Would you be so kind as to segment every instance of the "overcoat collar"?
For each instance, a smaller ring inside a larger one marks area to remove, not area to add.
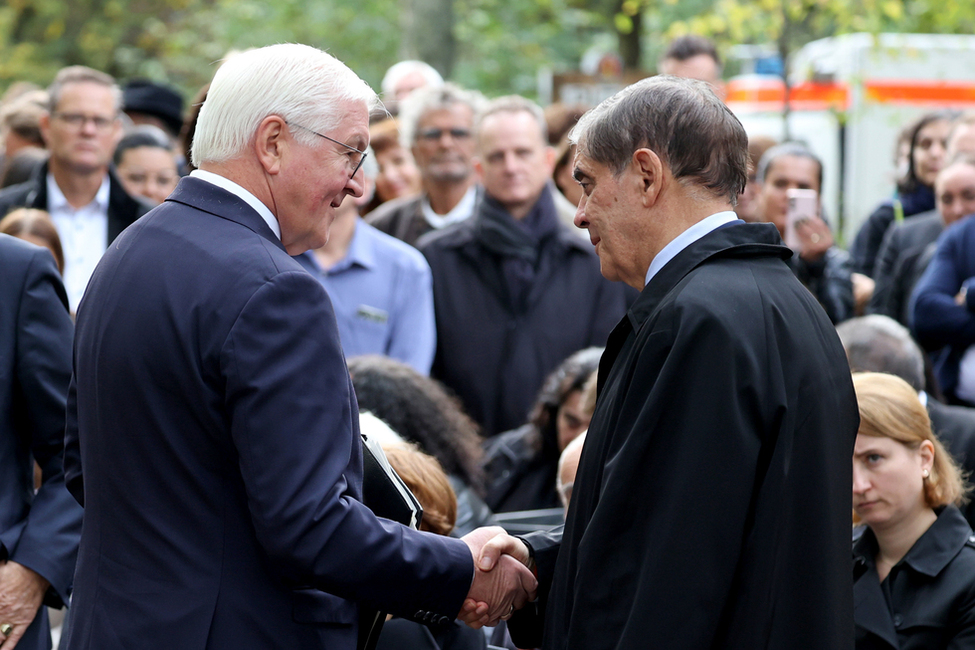
[[[857,624],[864,629],[880,637],[896,648],[899,644],[886,600],[883,594],[875,563],[878,548],[876,538],[871,530],[866,529],[853,546],[853,552],[855,564],[854,602]],[[932,578],[941,573],[972,537],[972,531],[961,512],[956,507],[946,507],[939,514],[938,518],[898,563],[909,567],[914,571]]]
[[[661,269],[643,289],[626,314],[610,335],[599,369],[597,383],[597,392],[601,391],[603,379],[609,375],[609,371],[630,332],[637,331],[651,316],[664,298],[686,275],[711,258],[722,257],[778,257],[786,261],[792,255],[792,251],[783,245],[777,230],[773,224],[755,224],[732,222],[705,235],[680,252]]]
[[[242,225],[272,242],[281,250],[286,252],[282,243],[259,214],[244,201],[234,194],[203,180],[188,176],[181,179],[173,193],[165,200],[181,203]]]

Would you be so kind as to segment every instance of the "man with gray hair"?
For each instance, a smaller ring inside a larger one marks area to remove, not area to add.
[[[856,400],[844,352],[826,315],[793,275],[785,260],[790,256],[773,225],[741,223],[732,210],[747,178],[747,139],[742,126],[704,82],[655,76],[624,89],[583,117],[571,135],[578,145],[573,174],[584,190],[575,223],[588,229],[606,277],[623,281],[642,292],[610,337],[599,368],[599,395],[578,469],[563,533],[533,533],[520,540],[496,540],[481,551],[486,566],[501,549],[535,565],[540,583],[543,639],[534,612],[516,613],[508,625],[519,648],[541,643],[546,650],[632,648],[853,648],[853,598],[850,571],[850,460],[859,421]]]
[[[48,162],[38,167],[29,181],[7,188],[0,192],[0,219],[14,208],[27,207],[48,211],[58,231],[65,256],[64,282],[72,312],[77,308],[92,272],[103,253],[120,232],[152,207],[126,192],[111,167],[112,155],[122,133],[119,117],[122,97],[121,92],[110,75],[82,66],[72,66],[60,70],[49,88],[47,109],[39,118],[39,126],[50,153]]]
[[[382,204],[368,216],[367,222],[380,230],[412,245],[424,234],[464,220],[472,214],[476,198],[476,180],[473,169],[474,142],[473,137],[474,118],[484,101],[479,92],[464,90],[450,83],[440,86],[423,88],[412,95],[404,102],[400,115],[400,136],[403,147],[411,151],[421,175],[422,192],[418,196],[405,197]]]
[[[216,72],[200,114],[192,151],[195,170],[164,203],[122,234],[97,266],[77,319],[74,371],[69,389],[65,441],[65,484],[86,510],[66,649],[145,648],[355,648],[361,609],[380,609],[429,624],[447,624],[460,614],[474,625],[499,621],[534,595],[535,578],[516,560],[506,557],[500,571],[475,571],[473,559],[486,540],[504,531],[482,528],[460,540],[423,533],[377,517],[362,503],[363,457],[356,402],[327,292],[290,256],[324,245],[341,200],[363,194],[361,166],[369,140],[368,113],[376,95],[345,65],[316,48],[293,44],[264,47],[232,56]]]
[[[769,148],[760,160],[757,168],[758,196],[756,200],[756,219],[774,224],[783,240],[789,243],[787,232],[790,226],[787,222],[790,189],[815,190],[817,214],[793,225],[795,234],[794,255],[790,260],[790,265],[797,277],[816,297],[833,323],[839,323],[853,316],[855,308],[855,287],[848,254],[836,246],[829,227],[819,213],[823,174],[822,161],[804,145],[791,142]],[[861,278],[864,282],[873,287],[869,278]],[[868,294],[862,300],[870,299]]]
[[[550,179],[554,164],[554,150],[547,144],[545,122],[541,108],[522,97],[513,96],[494,99],[477,117],[475,168],[484,188],[470,219],[422,238],[417,244],[432,269],[437,333],[437,350],[431,374],[455,391],[486,437],[522,426],[546,377],[570,354],[591,346],[601,346],[627,306],[624,288],[606,281],[599,273],[598,261],[591,248],[559,220]]]
[[[851,370],[855,372],[880,372],[895,375],[906,381],[916,390],[930,417],[932,429],[958,463],[970,474],[975,473],[975,409],[943,404],[925,391],[925,365],[923,353],[906,328],[888,316],[877,314],[852,319],[837,326],[837,332],[846,351]],[[970,525],[975,525],[975,502],[970,501],[962,510]]]

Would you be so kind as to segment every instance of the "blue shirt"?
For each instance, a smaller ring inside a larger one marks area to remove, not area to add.
[[[665,246],[653,259],[648,269],[645,280],[645,285],[671,260],[678,254],[694,242],[720,227],[738,220],[737,214],[732,211],[725,211],[711,215],[690,227]]]
[[[310,250],[294,258],[321,282],[332,300],[345,357],[369,354],[380,354],[403,361],[425,375],[429,374],[435,351],[436,339],[431,270],[423,255],[410,246],[357,219],[355,230],[346,256],[329,270],[324,271]]]

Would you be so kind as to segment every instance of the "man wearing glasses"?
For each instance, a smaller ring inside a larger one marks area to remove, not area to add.
[[[386,611],[436,626],[460,616],[475,625],[505,618],[536,594],[533,574],[510,557],[493,572],[475,572],[473,555],[501,529],[481,529],[460,540],[416,531],[375,516],[362,502],[362,454],[356,401],[326,289],[290,256],[325,245],[335,213],[345,198],[363,194],[362,160],[369,141],[368,112],[377,97],[350,69],[322,51],[303,45],[275,45],[234,55],[218,69],[199,117],[191,155],[197,170],[182,180],[168,199],[117,238],[96,268],[77,318],[74,373],[69,387],[65,441],[65,481],[86,510],[72,604],[75,617],[62,647],[68,650],[115,648],[355,648],[360,608]]]
[[[152,206],[128,195],[111,168],[112,155],[122,133],[119,117],[122,95],[111,76],[81,65],[61,69],[48,89],[49,103],[48,111],[40,117],[40,128],[50,154],[49,161],[38,169],[30,181],[0,191],[0,217],[17,207],[29,207],[48,211],[55,224],[65,253],[64,282],[72,312],[76,310],[92,272],[101,256],[117,235]]]
[[[473,163],[475,145],[473,135],[474,118],[484,100],[477,91],[466,91],[450,83],[440,86],[420,89],[408,97],[400,107],[401,137],[404,148],[410,149],[421,174],[421,195],[394,200],[380,206],[368,215],[367,222],[384,232],[413,245],[423,234],[466,219],[473,213],[476,197]]]

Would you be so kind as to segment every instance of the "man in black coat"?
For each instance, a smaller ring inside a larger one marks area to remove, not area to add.
[[[554,163],[554,151],[546,144],[544,115],[538,106],[520,97],[503,97],[492,101],[476,120],[476,169],[485,189],[470,219],[423,238],[417,243],[432,269],[438,347],[430,374],[454,390],[487,437],[524,425],[546,376],[571,354],[588,347],[604,345],[609,332],[626,310],[625,288],[608,282],[599,274],[598,261],[589,246],[559,219],[550,178]]]
[[[605,276],[643,291],[611,335],[599,368],[599,396],[583,450],[563,535],[532,534],[519,541],[489,545],[482,561],[503,550],[536,565],[544,614],[544,649],[642,648],[729,649],[852,648],[854,627],[850,551],[851,454],[859,420],[855,396],[843,349],[824,311],[793,275],[774,225],[741,223],[731,211],[746,182],[747,140],[741,125],[704,83],[656,76],[628,87],[583,117],[572,134],[578,145],[574,175],[585,191],[575,222],[590,231]],[[519,648],[538,641],[535,621],[516,613],[510,624]]]
[[[52,646],[46,605],[61,607],[68,602],[81,530],[82,510],[66,489],[62,466],[66,395],[70,377],[73,328],[67,307],[67,299],[53,258],[47,250],[0,233],[0,425],[0,646],[29,650],[46,650]],[[41,471],[41,485],[34,490],[35,460]]]
[[[945,405],[924,391],[925,381],[923,353],[906,328],[887,316],[876,314],[850,320],[838,326],[837,330],[847,354],[851,369],[855,372],[880,372],[895,375],[903,379],[917,391],[928,412],[933,430],[955,460],[970,474],[975,473],[975,409],[961,406]],[[961,509],[970,525],[975,526],[975,502],[970,502]]]

